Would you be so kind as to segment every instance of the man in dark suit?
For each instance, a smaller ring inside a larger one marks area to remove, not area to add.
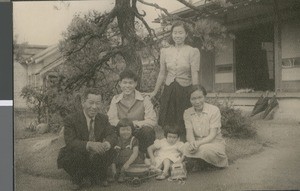
[[[99,113],[101,105],[101,97],[100,92],[96,89],[87,89],[83,94],[81,98],[82,110],[74,113],[66,117],[64,121],[64,137],[66,146],[61,149],[57,160],[58,168],[62,168],[71,176],[72,182],[72,190],[78,190],[85,186],[90,185],[90,183],[98,184],[102,183],[103,186],[107,186],[107,167],[112,163],[114,155],[113,149],[117,140],[117,136],[111,125],[109,124],[107,116]]]

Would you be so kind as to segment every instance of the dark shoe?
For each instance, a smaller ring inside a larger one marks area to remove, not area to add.
[[[102,181],[102,186],[104,187],[108,187],[109,185],[108,181],[107,180],[103,180],[105,181]]]
[[[83,178],[83,180],[81,184],[82,184],[82,187],[91,187],[92,184],[91,179],[90,177],[87,177]]]
[[[121,173],[118,178],[118,183],[122,183],[125,182],[124,176],[125,177],[124,173]]]
[[[77,184],[72,182],[71,187],[70,185],[70,190],[75,190],[73,191],[78,190],[79,190],[83,187],[82,184]]]
[[[118,178],[118,183],[122,183],[125,182],[124,177],[119,176],[121,177]]]
[[[125,182],[124,177],[125,176],[119,176],[118,181],[120,183],[121,183]]]
[[[110,177],[106,180],[110,183],[111,183],[115,181],[115,178],[114,177]]]
[[[80,190],[83,186],[82,181],[83,183],[83,179],[81,178],[75,177],[74,176],[71,180],[70,190]]]

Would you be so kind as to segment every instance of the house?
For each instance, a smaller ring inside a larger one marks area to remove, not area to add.
[[[15,109],[27,109],[26,102],[20,95],[23,87],[27,85],[31,85],[33,87],[37,87],[46,86],[54,80],[57,79],[58,75],[53,69],[58,66],[64,62],[64,60],[61,54],[58,49],[57,45],[46,46],[34,45],[27,45],[22,56],[24,59],[23,63],[17,62],[19,61],[14,60],[14,105]]]
[[[58,66],[64,62],[64,59],[58,48],[59,47],[55,44],[36,54],[27,60],[27,70],[28,80],[27,84],[32,86],[34,87],[47,86],[47,82],[48,83],[50,78],[58,78],[57,74],[53,69]]]
[[[276,115],[277,118],[287,118],[298,119],[298,113],[300,113],[300,17],[300,0],[230,0],[230,6],[223,7],[215,3],[211,2],[205,3],[204,0],[193,3],[197,7],[206,11],[204,17],[216,20],[224,24],[227,28],[229,32],[235,35],[235,39],[227,39],[224,45],[226,48],[218,52],[201,50],[201,70],[199,75],[201,82],[209,92],[208,97],[213,97],[226,98],[231,97],[234,101],[234,105],[247,111],[252,110],[255,103],[262,93],[268,90],[271,92],[269,96],[276,92],[280,107]],[[28,57],[27,63],[21,65],[27,72],[27,79],[24,79],[23,83],[30,84],[34,86],[40,86],[48,83],[48,79],[57,76],[52,70],[61,64],[65,61],[55,44],[42,50],[38,53]],[[172,13],[184,18],[195,17],[195,12],[187,7],[175,11]],[[148,64],[151,71],[157,69],[151,60],[142,57],[146,69]],[[246,89],[253,89],[255,92],[235,93]],[[146,74],[152,78],[155,74]],[[15,72],[15,78],[19,73]]]
[[[22,88],[28,84],[28,79],[29,81],[28,74],[28,66],[26,62],[21,63],[21,62],[14,59],[14,105],[15,109],[24,109],[27,107],[26,104],[26,100],[24,100],[21,96],[20,97]],[[45,50],[48,46],[36,45],[26,45],[22,54],[22,58],[26,60],[30,58],[41,51]]]
[[[251,110],[257,99],[265,91],[276,92],[279,100],[280,107],[276,115],[277,118],[292,118],[298,120],[300,109],[300,5],[300,1],[296,0],[229,0],[230,5],[223,7],[215,3],[194,2],[195,6],[205,11],[205,17],[210,19],[217,20],[227,27],[228,31],[235,35],[235,39],[227,39],[225,43],[226,48],[218,52],[209,52],[201,51],[201,68],[202,70],[200,74],[201,82],[207,89],[209,93],[207,97],[214,97],[217,95],[221,98],[232,97],[235,105],[247,110]],[[196,16],[195,12],[191,9],[185,7],[175,11],[172,13],[185,18],[191,18]],[[255,92],[236,93],[252,88]],[[274,95],[271,92],[269,96]]]
[[[48,86],[49,83],[57,78],[61,68],[60,67],[64,63],[65,59],[62,54],[59,50],[58,45],[52,45],[36,53],[26,57],[26,61],[22,64],[18,63],[18,68],[20,64],[24,71],[22,72],[15,67],[15,76],[19,76],[17,80],[15,77],[16,81],[20,87],[18,92],[21,92],[22,88],[27,85],[30,85],[34,87]],[[142,62],[143,66],[143,79],[148,79],[143,81],[142,85],[144,91],[150,91],[154,88],[155,84],[155,80],[154,76],[158,73],[158,71],[153,60],[153,57],[149,56],[149,54],[141,53]],[[118,62],[121,68],[126,66],[120,59],[111,59],[110,63],[114,63]],[[21,78],[24,80],[20,80],[20,75],[26,75]],[[151,82],[149,84],[149,77],[150,79]],[[104,54],[99,55],[103,56]]]

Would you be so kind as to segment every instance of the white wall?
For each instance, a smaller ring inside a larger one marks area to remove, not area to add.
[[[294,59],[292,58],[299,57],[300,57],[300,22],[299,20],[297,21],[291,21],[283,24],[282,29],[282,59],[289,59],[288,61],[288,65],[282,67],[282,80],[285,81],[293,81],[300,80],[300,67],[294,67]]]
[[[26,108],[26,101],[20,96],[22,88],[27,85],[27,71],[25,67],[23,66],[18,62],[14,60],[14,97],[14,107],[17,108]]]
[[[300,57],[300,21],[298,20],[299,21],[287,22],[283,23],[282,28],[282,59],[287,58]]]
[[[215,55],[215,65],[217,66],[224,65],[233,64],[234,60],[233,55],[233,40],[231,39],[227,39],[224,44],[224,48],[218,51]],[[215,72],[215,83],[233,83],[233,72],[231,71],[232,72],[218,73]]]
[[[215,53],[215,65],[217,65],[232,64],[234,62],[233,57],[233,40],[231,39],[227,39],[224,44],[224,48]]]

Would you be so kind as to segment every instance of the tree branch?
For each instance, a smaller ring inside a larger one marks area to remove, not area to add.
[[[77,87],[80,87],[92,77],[99,68],[100,67],[110,59],[116,55],[127,49],[127,47],[122,46],[120,47],[116,47],[110,51],[108,51],[106,55],[105,55],[97,62],[96,62],[88,68],[89,69],[82,74],[77,76],[73,79],[70,80],[66,86],[65,90],[73,90]]]
[[[168,16],[172,17],[173,15],[168,12],[167,9],[162,7],[155,3],[152,3],[146,2],[143,0],[138,0],[139,2],[146,5],[151,6],[157,9],[161,10]]]
[[[179,2],[183,4],[187,7],[197,12],[199,11],[199,8],[188,2],[184,0],[176,0]]]
[[[99,26],[101,24],[100,30],[97,32],[99,32],[98,35],[100,37],[102,37],[103,34],[106,30],[108,26],[112,21],[115,17],[117,12],[117,9],[115,8],[113,8],[106,18],[100,23],[99,22]]]
[[[143,4],[153,7],[162,11],[167,15],[166,20],[171,20],[169,21],[176,20],[180,20],[194,25],[194,24],[193,20],[192,22],[191,19],[182,18],[176,15],[173,15],[167,11],[167,9],[162,7],[155,3],[152,3],[146,2],[143,0],[136,0]]]
[[[135,12],[135,16],[140,20],[141,20],[144,25],[146,28],[149,34],[152,38],[157,38],[156,33],[155,35],[155,30],[151,28],[141,15],[139,13]]]
[[[78,48],[78,49],[70,51],[68,51],[66,55],[67,57],[75,53],[80,51],[88,44],[90,40],[94,39],[96,36],[95,35],[91,35],[83,44],[83,45]]]
[[[146,13],[143,9],[143,14],[139,13],[138,8],[137,10],[136,4],[137,0],[133,0],[132,3],[132,7],[135,13],[136,14],[137,14],[142,17],[146,16]]]
[[[114,8],[102,21],[103,22],[99,22],[98,25],[101,25],[99,30],[97,34],[91,34],[89,38],[77,49],[72,51],[67,52],[67,55],[65,56],[70,56],[70,55],[80,51],[93,39],[95,38],[99,38],[101,39],[108,26],[112,21],[115,18],[116,14],[116,8]],[[83,39],[84,35],[82,35],[78,37]],[[70,40],[74,40],[74,38]]]
[[[188,2],[185,0],[176,0],[181,3],[187,7],[195,11],[197,11],[195,12],[199,15],[205,14],[203,13],[210,14],[209,10],[207,10],[204,6],[200,7],[202,8],[194,6],[193,4]]]

